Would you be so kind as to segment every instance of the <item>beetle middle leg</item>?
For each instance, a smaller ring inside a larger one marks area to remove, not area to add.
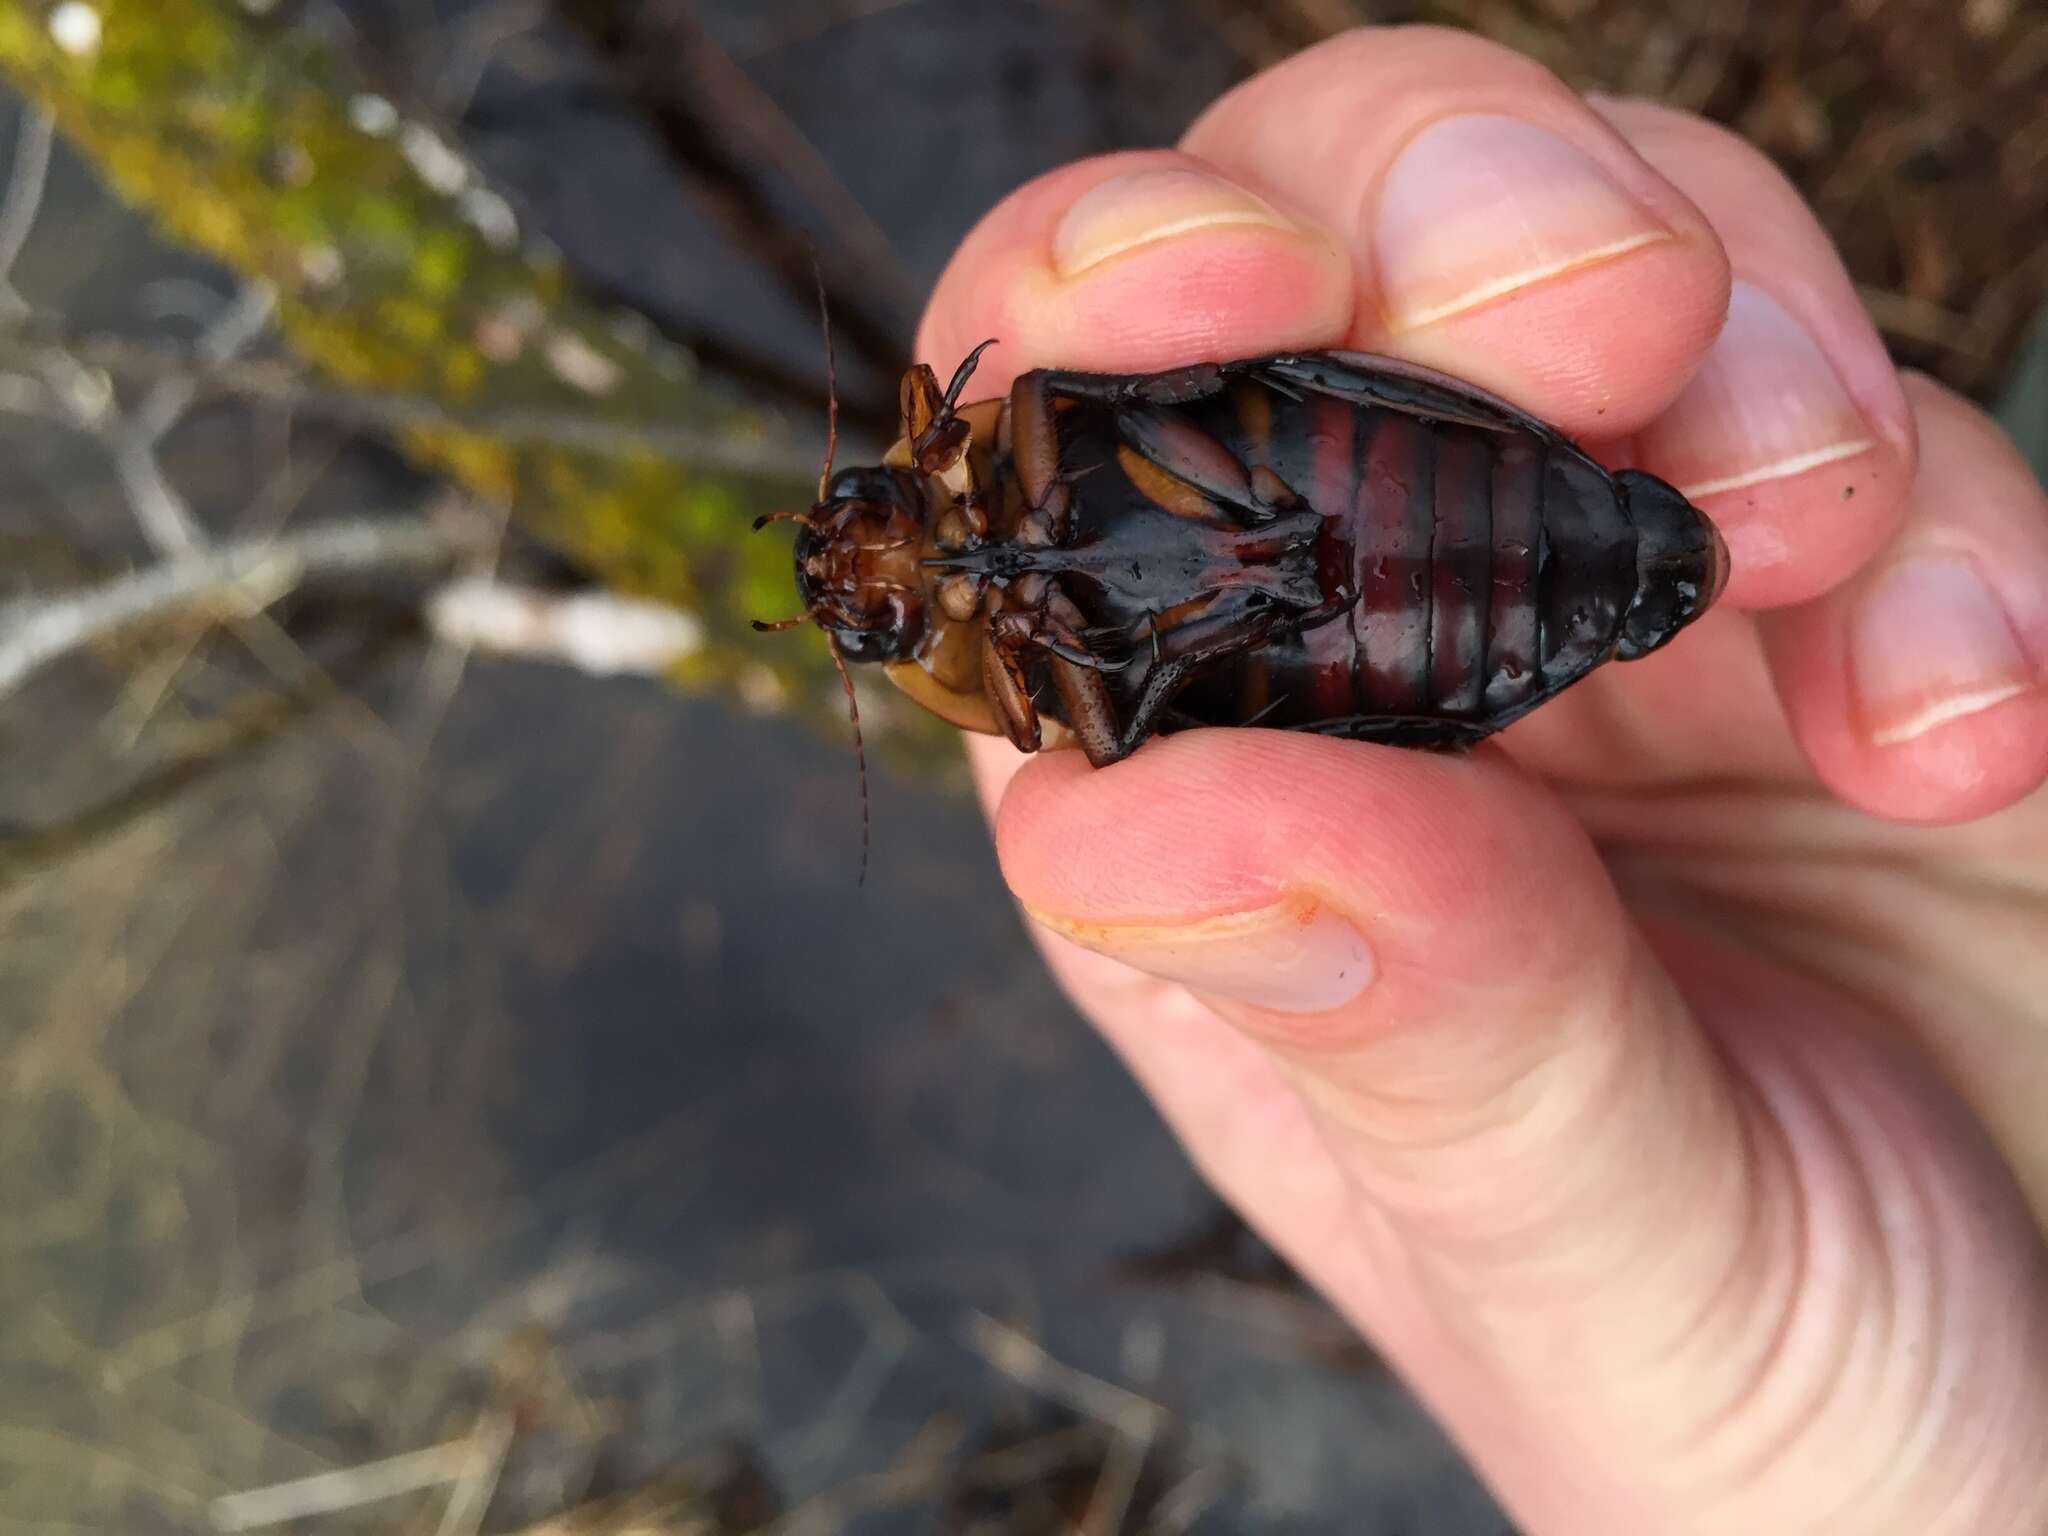
[[[1021,751],[1037,751],[1042,734],[1028,679],[1026,659],[1036,651],[1048,655],[1053,679],[1062,697],[1069,727],[1074,730],[1092,761],[1115,740],[1115,706],[1101,674],[1129,666],[1132,658],[1107,658],[1090,649],[1083,635],[1085,617],[1066,595],[1042,577],[1029,577],[1006,595],[992,590],[982,658],[984,689],[1007,736]]]
[[[1085,635],[1086,619],[1066,595],[1040,575],[1027,576],[1013,591],[1007,603],[1000,603],[989,613],[988,634],[990,641],[1019,654],[1035,649],[1092,672],[1120,671],[1132,664],[1132,657],[1108,657],[1092,648]]]

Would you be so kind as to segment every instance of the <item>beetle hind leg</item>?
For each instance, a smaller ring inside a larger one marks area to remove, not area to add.
[[[1265,639],[1277,617],[1277,610],[1234,592],[1212,591],[1204,609],[1161,632],[1155,630],[1157,644],[1141,688],[1118,735],[1110,762],[1126,757],[1174,716],[1173,701],[1205,667],[1225,656],[1254,647]]]

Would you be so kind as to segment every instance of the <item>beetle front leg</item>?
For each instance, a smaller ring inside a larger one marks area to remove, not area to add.
[[[1023,376],[1041,381],[1038,387],[1059,397],[1117,407],[1136,404],[1175,405],[1191,403],[1219,394],[1229,382],[1222,368],[1211,362],[1153,374],[1127,375],[1048,369]]]
[[[1060,445],[1055,425],[1055,408],[1044,370],[1022,374],[1014,383],[1007,410],[1011,460],[1030,511],[1040,522],[1037,541],[1051,546],[1061,543],[1066,536],[1072,491],[1060,481]]]

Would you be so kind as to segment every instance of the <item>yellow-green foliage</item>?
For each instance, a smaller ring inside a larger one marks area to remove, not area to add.
[[[276,287],[281,328],[297,353],[337,382],[368,392],[400,392],[471,413],[505,409],[690,429],[725,439],[769,442],[768,425],[699,381],[689,355],[638,336],[574,295],[557,260],[518,232],[507,209],[451,146],[367,93],[318,34],[267,20],[232,0],[91,0],[102,25],[96,50],[69,54],[53,38],[42,0],[9,0],[0,10],[0,68],[43,105],[123,196],[150,212],[170,235]],[[766,645],[745,629],[747,617],[785,615],[794,603],[786,537],[749,534],[754,513],[808,500],[806,472],[750,477],[705,472],[651,451],[603,452],[537,444],[443,423],[409,433],[408,447],[478,493],[495,499],[616,588],[668,601],[704,619],[708,644],[682,671],[692,685],[730,686],[771,668],[797,700],[819,697],[824,647],[794,636]]]

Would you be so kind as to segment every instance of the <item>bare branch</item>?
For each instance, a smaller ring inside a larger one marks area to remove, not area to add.
[[[157,457],[157,447],[192,404],[198,389],[190,378],[166,378],[156,383],[133,411],[114,415],[104,434],[112,461],[146,537],[159,556],[172,557],[190,554],[210,542],[184,499],[167,478]],[[260,334],[274,310],[274,289],[260,279],[245,286],[217,315],[198,340],[196,351],[204,363],[215,364],[234,358]]]
[[[54,138],[54,119],[40,107],[29,106],[22,110],[12,169],[4,199],[0,201],[0,313],[22,314],[29,307],[12,286],[12,273],[33,228],[42,201]]]
[[[601,590],[552,593],[503,583],[478,574],[452,580],[432,595],[427,604],[427,620],[436,637],[471,650],[564,663],[593,675],[658,675],[704,646],[703,621],[675,607]]]
[[[423,396],[343,390],[312,383],[293,363],[269,359],[226,359],[212,363],[185,352],[116,337],[51,338],[0,330],[0,368],[18,375],[81,367],[130,382],[188,381],[196,398],[219,395],[271,403],[339,424],[393,431],[452,428],[482,432],[509,446],[530,444],[603,454],[652,452],[703,471],[796,482],[808,480],[789,445],[778,437],[707,433],[684,425],[639,423],[560,410],[494,406],[452,407]]]
[[[275,291],[269,283],[257,279],[242,288],[205,329],[195,345],[198,362],[211,368],[239,356],[264,331],[275,309]],[[198,378],[172,375],[159,380],[128,418],[134,431],[152,445],[159,443],[199,394]]]
[[[146,437],[123,421],[102,435],[111,462],[136,519],[152,549],[161,556],[175,558],[193,554],[208,543],[182,495],[171,485]]]
[[[367,519],[330,523],[294,535],[221,545],[75,592],[20,602],[0,609],[0,697],[15,689],[30,675],[64,655],[137,626],[192,613],[238,618],[263,610],[310,578],[375,571],[433,570],[446,564],[473,542],[463,530],[423,520]]]

